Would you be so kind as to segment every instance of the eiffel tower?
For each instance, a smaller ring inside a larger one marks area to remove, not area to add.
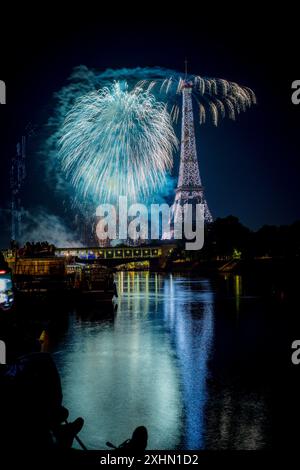
[[[204,196],[204,189],[202,185],[201,180],[197,156],[192,101],[192,94],[193,84],[186,79],[182,81],[181,91],[182,95],[182,118],[181,139],[180,162],[178,184],[176,189],[175,200],[173,206],[173,223],[175,224],[181,216],[182,208],[187,204],[192,204],[194,207],[197,204],[202,204],[204,209],[204,223],[211,223],[213,219]]]

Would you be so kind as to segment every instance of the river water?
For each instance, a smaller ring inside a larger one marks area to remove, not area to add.
[[[271,446],[270,417],[271,381],[268,374],[268,354],[270,305],[256,286],[237,275],[225,275],[213,278],[143,272],[118,272],[116,276],[118,296],[114,310],[106,307],[81,312],[75,311],[70,314],[68,327],[54,347],[53,356],[61,374],[65,405],[70,409],[70,420],[82,415],[86,421],[80,436],[89,449],[106,449],[106,440],[119,444],[129,437],[136,426],[143,425],[147,427],[149,435],[148,449],[261,449]]]

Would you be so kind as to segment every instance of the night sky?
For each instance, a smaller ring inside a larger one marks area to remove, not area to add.
[[[112,10],[109,15],[96,9],[65,18],[51,12],[42,14],[49,22],[35,20],[34,16],[7,17],[7,29],[0,32],[1,46],[0,79],[5,80],[7,88],[7,104],[0,107],[0,147],[1,165],[0,206],[2,210],[0,242],[2,246],[7,243],[9,231],[5,225],[9,222],[8,214],[9,200],[9,162],[17,141],[29,121],[33,124],[38,135],[50,111],[53,93],[62,87],[74,66],[82,64],[99,69],[145,66],[159,66],[182,71],[187,56],[189,72],[199,75],[224,78],[252,88],[257,95],[258,105],[239,115],[236,123],[225,119],[217,128],[204,124],[198,137],[198,154],[201,174],[209,205],[214,217],[232,214],[253,230],[265,224],[289,224],[300,218],[299,174],[300,166],[298,146],[300,107],[291,103],[291,82],[300,78],[296,69],[298,56],[295,24],[283,18],[253,18],[251,26],[243,20],[244,12],[236,19],[227,12],[218,11],[219,20],[215,21],[213,11],[198,18],[192,10],[175,14],[136,14],[136,20],[128,12],[115,17]],[[37,155],[33,153],[27,156],[30,161],[29,168],[34,167],[34,176],[29,176],[30,184],[26,191],[31,193],[29,199],[38,205],[49,204],[52,213],[60,214],[60,208],[52,197],[51,188],[46,186]]]

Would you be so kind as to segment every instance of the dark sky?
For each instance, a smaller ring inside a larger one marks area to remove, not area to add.
[[[42,12],[40,18],[27,12],[6,16],[6,27],[0,31],[1,48],[0,79],[5,80],[7,88],[7,104],[0,107],[0,136],[1,177],[0,195],[1,209],[7,209],[9,202],[9,161],[16,142],[30,120],[38,129],[49,110],[52,94],[64,84],[73,67],[82,64],[99,69],[144,66],[160,66],[182,71],[185,55],[188,59],[190,72],[199,75],[225,78],[250,87],[256,92],[259,104],[237,118],[237,122],[223,121],[217,129],[207,125],[203,126],[198,137],[200,170],[208,202],[214,216],[237,215],[244,224],[255,230],[263,224],[288,224],[300,218],[299,173],[299,133],[300,107],[291,103],[291,82],[300,78],[297,70],[299,53],[296,38],[296,25],[280,12],[277,17],[261,18],[254,13],[239,12],[236,18],[227,10],[200,14],[188,9],[173,13],[153,12],[148,15],[135,11],[135,17],[127,10],[116,15],[112,6],[108,12],[92,8],[84,10],[77,15],[63,16],[56,11]],[[30,187],[38,205],[43,201],[42,192],[46,190],[37,179]],[[2,241],[5,229],[1,221]],[[28,155],[29,159],[39,158],[34,155]],[[46,198],[51,199],[51,190]]]

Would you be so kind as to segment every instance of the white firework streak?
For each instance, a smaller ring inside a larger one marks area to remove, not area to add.
[[[178,100],[178,96],[186,82],[192,87],[192,93],[199,107],[199,121],[201,125],[210,117],[212,123],[217,126],[220,120],[229,117],[229,119],[235,119],[236,115],[250,107],[252,104],[256,104],[256,98],[255,94],[250,88],[238,85],[237,83],[217,78],[206,78],[194,75],[190,75],[184,78],[178,74],[168,78],[153,80],[147,80],[139,81],[137,86],[141,86],[145,89],[155,92],[155,84],[160,87],[158,90],[163,100],[163,95],[170,100],[173,106],[171,114],[173,119],[177,118],[174,101]]]
[[[92,196],[102,203],[115,201],[119,195],[126,195],[132,201],[142,201],[147,199],[162,188],[166,180],[166,175],[172,166],[172,153],[178,144],[173,128],[170,116],[165,104],[158,102],[150,92],[141,88],[141,84],[129,92],[127,84],[116,82],[110,87],[105,87],[98,91],[93,91],[81,97],[75,104],[68,114],[62,127],[59,145],[62,167],[73,186],[85,198]],[[150,88],[155,85],[152,81]]]

